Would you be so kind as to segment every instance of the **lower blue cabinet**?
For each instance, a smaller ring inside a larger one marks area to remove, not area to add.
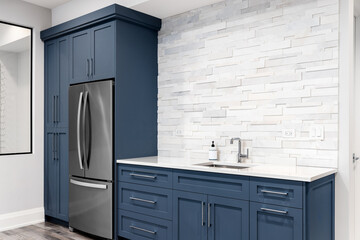
[[[233,239],[242,240],[249,240],[249,202],[241,200],[188,192],[180,191],[174,191],[173,196],[174,200],[173,237],[174,240],[206,239],[213,240]]]
[[[188,240],[192,239],[203,240],[207,239],[207,208],[206,204],[207,200],[207,195],[203,194],[193,193],[182,191],[178,191],[174,190],[173,193],[174,204],[173,205],[173,240]]]
[[[253,177],[248,178],[226,175],[228,174],[199,173],[195,171],[188,171],[169,169],[162,169],[149,167],[145,168],[131,165],[120,165],[117,173],[124,173],[118,184],[118,235],[133,240],[157,239],[180,240],[334,240],[334,174],[312,182],[304,182]],[[131,173],[136,176],[148,175],[152,182],[128,177]]]
[[[208,195],[208,204],[207,213],[210,220],[210,225],[208,222],[208,240],[222,240],[226,239],[247,240],[249,239],[249,202],[241,200],[226,198],[215,196]]]
[[[171,221],[164,220],[159,218],[156,218],[142,214],[137,213],[124,210],[118,210],[118,234],[126,238],[133,240],[144,240],[148,239],[163,240],[167,240],[171,239],[171,235],[172,231]]]
[[[270,240],[274,239],[279,240],[302,240],[303,236],[302,231],[303,231],[302,210],[300,209],[285,207],[281,206],[264,204],[260,203],[250,202],[250,240]]]

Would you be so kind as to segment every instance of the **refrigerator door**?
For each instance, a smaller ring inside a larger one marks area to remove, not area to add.
[[[90,180],[72,177],[70,178],[69,191],[69,226],[76,229],[98,236],[105,238],[112,239],[113,226],[112,221],[112,187],[113,189],[112,183],[99,181]]]
[[[84,158],[83,139],[82,114],[84,102],[84,85],[69,86],[69,172],[70,176],[77,176],[84,177]]]
[[[113,177],[113,119],[113,81],[109,80],[110,81],[104,81],[85,84],[84,99],[84,107],[83,109],[85,132],[84,136],[85,176],[87,178],[112,181]]]

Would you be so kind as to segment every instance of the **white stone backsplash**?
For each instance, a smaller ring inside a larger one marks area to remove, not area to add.
[[[328,167],[337,167],[338,151],[338,68],[339,28],[339,0],[227,0],[220,3],[194,10],[163,20],[162,28],[159,34],[158,121],[158,141],[159,157],[182,157],[207,160],[211,141],[215,141],[221,161],[236,161],[237,143],[230,145],[231,137],[240,137],[243,141],[243,153],[248,147],[250,152],[249,162],[255,162]],[[309,128],[315,125],[324,126],[324,141],[309,139]],[[296,138],[282,138],[282,129],[296,129]]]

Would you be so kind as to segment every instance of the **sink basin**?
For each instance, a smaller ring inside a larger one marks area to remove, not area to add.
[[[233,164],[220,163],[206,162],[207,163],[202,163],[196,164],[194,165],[207,167],[214,168],[222,168],[239,169],[245,169],[251,167],[247,165]]]

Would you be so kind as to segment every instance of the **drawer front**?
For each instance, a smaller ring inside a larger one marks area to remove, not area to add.
[[[212,173],[191,171],[173,171],[173,185],[174,189],[192,192],[215,195],[218,196],[235,198],[239,199],[248,200],[249,198],[249,177],[233,175]]]
[[[150,167],[146,167],[133,165],[129,165],[120,164],[118,167],[118,181],[133,183],[158,187],[168,188],[172,188],[172,171],[170,170]]]
[[[133,240],[143,240],[147,239],[166,240],[171,239],[172,225],[171,221],[169,221],[148,216],[119,209],[118,212],[118,235],[125,238]]]
[[[250,200],[252,201],[283,206],[287,206],[291,207],[302,208],[303,202],[303,184],[302,182],[282,180],[275,179],[259,178],[251,178],[250,185]]]
[[[300,209],[259,203],[251,202],[250,205],[250,240],[291,240],[303,240],[303,227],[302,210]]]
[[[125,210],[128,210],[153,216],[167,219],[172,220],[172,191],[169,189],[159,188],[121,182],[118,185],[118,207]]]

